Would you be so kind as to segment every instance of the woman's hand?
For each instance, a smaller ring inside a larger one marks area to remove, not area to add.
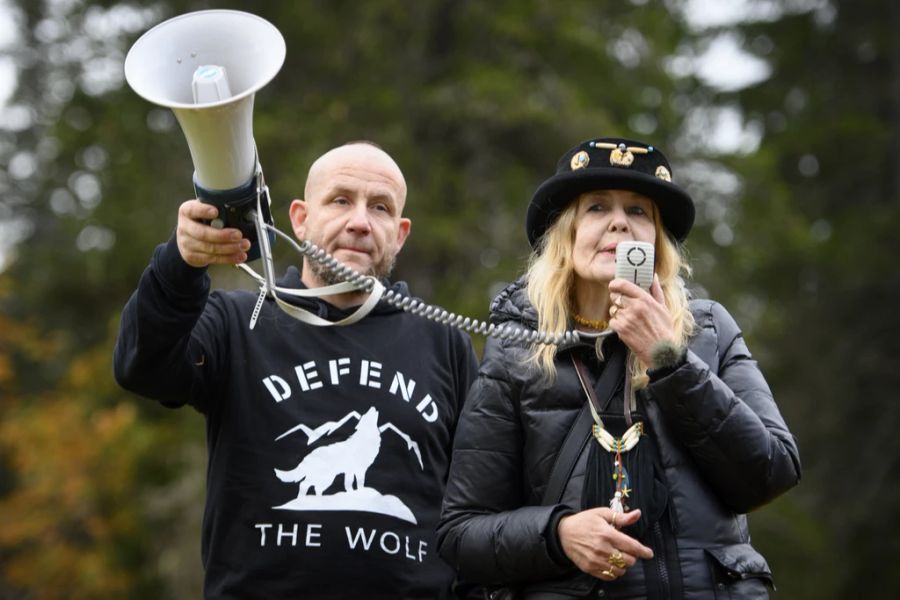
[[[639,559],[648,559],[653,557],[652,550],[616,528],[634,524],[640,518],[640,510],[635,510],[625,513],[617,513],[605,507],[586,510],[560,519],[557,530],[563,550],[580,570],[593,576],[609,581],[618,578]]]
[[[671,314],[665,304],[663,292],[657,276],[655,273],[649,293],[633,283],[624,279],[614,279],[609,283],[610,305],[610,326],[624,343],[632,350],[644,364],[651,368],[655,366],[652,360],[652,350],[659,342],[666,341],[676,344]]]

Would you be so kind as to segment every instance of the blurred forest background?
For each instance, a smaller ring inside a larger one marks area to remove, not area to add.
[[[900,250],[900,4],[893,0],[551,0],[181,1],[0,0],[0,78],[10,81],[0,114],[0,599],[188,599],[200,596],[199,529],[204,494],[205,454],[203,419],[191,410],[169,411],[119,390],[111,378],[111,353],[119,315],[155,245],[171,235],[179,203],[192,195],[189,152],[172,113],[143,101],[124,84],[122,65],[129,46],[148,27],[179,13],[208,8],[240,8],[266,17],[284,33],[289,54],[277,78],[257,94],[254,132],[272,195],[276,223],[286,229],[288,202],[302,193],[307,167],[316,156],[347,139],[375,139],[397,159],[408,179],[413,232],[396,270],[421,298],[484,319],[492,293],[519,273],[528,249],[523,229],[524,209],[537,182],[552,173],[558,155],[579,141],[604,134],[643,138],[663,148],[698,204],[698,222],[686,246],[695,266],[693,288],[726,304],[741,323],[801,449],[805,476],[799,488],[750,516],[755,543],[771,562],[781,599],[895,598],[900,590],[900,407],[900,277],[895,262]],[[252,287],[250,281],[231,269],[215,270],[217,285]],[[297,259],[279,243],[279,270]]]

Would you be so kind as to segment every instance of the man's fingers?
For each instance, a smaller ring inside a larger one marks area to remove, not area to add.
[[[188,219],[195,220],[212,220],[218,216],[218,210],[216,206],[194,199],[183,202],[179,208],[180,215]]]
[[[242,237],[242,233],[239,229],[233,228],[229,228],[217,229],[204,222],[188,218],[179,219],[178,227],[183,231],[180,232],[188,237],[205,242],[216,243],[238,242]]]
[[[193,240],[185,240],[185,251],[194,254],[198,254],[209,255],[210,257],[221,256],[235,255],[249,250],[251,244],[249,240],[243,239],[238,242],[218,243],[212,243]]]
[[[225,254],[249,249],[250,241],[244,238],[239,230],[233,229],[217,230],[210,227],[201,225],[198,230],[191,226],[186,226],[182,235],[186,247],[192,251],[213,254]]]
[[[238,264],[247,260],[247,252],[251,245],[249,240],[243,238],[242,232],[235,228],[216,229],[205,222],[216,217],[218,211],[215,206],[191,199],[180,206],[177,230],[178,247],[183,259],[189,264],[196,267],[202,267],[215,264]]]
[[[208,253],[194,252],[187,250],[182,250],[182,258],[189,264],[196,267],[201,267],[218,264],[229,265],[243,263],[249,258],[245,251],[239,251],[228,253],[212,254]]]
[[[187,218],[181,218],[178,225],[179,236],[183,241],[186,250],[193,252],[215,255],[230,254],[249,249],[250,241],[245,239],[241,231],[235,228],[217,229],[203,222]],[[212,207],[214,212],[216,207]]]
[[[209,257],[212,262],[217,257],[237,256],[248,251],[251,245],[250,241],[246,239],[240,239],[236,241],[228,240],[220,242],[210,241],[189,237],[185,237],[183,245],[184,252],[194,255],[203,255]]]

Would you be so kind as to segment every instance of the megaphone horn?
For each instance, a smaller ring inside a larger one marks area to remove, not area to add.
[[[249,260],[259,257],[260,251],[252,211],[260,205],[267,223],[272,224],[268,196],[264,189],[252,131],[253,96],[278,73],[285,59],[286,48],[283,36],[271,23],[253,14],[231,10],[206,10],[184,14],[162,22],[145,33],[136,41],[127,54],[124,67],[126,81],[136,93],[152,103],[172,109],[187,140],[194,168],[193,182],[198,199],[219,207],[219,218],[213,225],[239,228],[254,242],[249,253]],[[266,193],[265,202],[258,203],[260,193]]]

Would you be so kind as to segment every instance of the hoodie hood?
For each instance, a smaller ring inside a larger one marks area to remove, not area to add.
[[[305,309],[322,318],[333,321],[339,320],[355,312],[358,306],[354,306],[344,309],[335,306],[319,298],[310,298],[296,297],[285,294],[280,296],[280,299],[298,307]],[[297,266],[289,266],[283,276],[277,279],[276,283],[279,287],[299,289],[309,289],[301,280],[301,274]],[[392,291],[397,295],[405,297],[410,295],[408,285],[402,281],[392,283],[386,279],[380,279],[386,290]],[[389,314],[398,312],[402,310],[382,300],[372,309],[372,314]]]

